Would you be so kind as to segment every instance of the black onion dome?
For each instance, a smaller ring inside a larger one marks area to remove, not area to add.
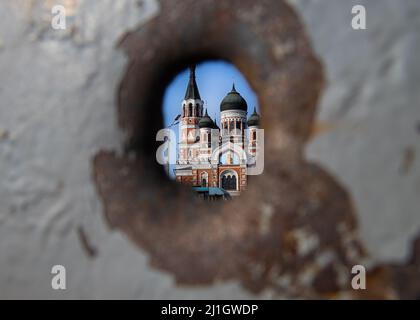
[[[254,110],[253,112],[249,118],[247,122],[248,126],[258,126],[260,121],[260,115],[256,112],[256,108],[254,106]]]
[[[220,107],[220,111],[235,110],[240,110],[247,111],[247,104],[245,100],[236,90],[234,84],[233,85],[232,90],[225,97],[222,101]]]
[[[207,110],[206,108],[205,114],[200,120],[198,124],[199,128],[212,128],[214,127],[214,123],[212,119],[208,116]]]

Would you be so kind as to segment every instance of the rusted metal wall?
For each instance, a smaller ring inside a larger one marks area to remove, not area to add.
[[[368,30],[355,32],[350,27],[352,1],[316,2],[294,0],[290,5],[282,1],[119,1],[73,1],[68,1],[68,29],[60,31],[50,29],[50,1],[20,1],[0,4],[0,67],[7,86],[1,86],[0,127],[0,273],[1,297],[80,298],[276,298],[281,297],[304,298],[416,298],[420,292],[418,249],[413,240],[419,229],[418,200],[420,182],[417,158],[419,129],[419,94],[415,87],[419,72],[412,53],[416,51],[420,6],[416,2],[364,1],[368,11]],[[165,86],[172,76],[190,62],[216,58],[228,60],[241,70],[259,97],[266,131],[265,173],[253,179],[239,201],[207,205],[191,199],[191,191],[167,180],[155,163],[155,133],[162,123],[160,105]],[[350,289],[351,268],[356,263],[368,267],[368,290],[360,292]],[[66,265],[68,276],[68,289],[59,293],[51,289],[51,265]]]

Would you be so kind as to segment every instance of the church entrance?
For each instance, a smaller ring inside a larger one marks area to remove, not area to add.
[[[221,177],[221,187],[226,190],[237,190],[237,173],[231,170],[225,170],[227,171],[223,171],[220,177]]]

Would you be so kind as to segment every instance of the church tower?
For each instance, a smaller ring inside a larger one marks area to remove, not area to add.
[[[220,106],[221,116],[222,144],[233,143],[243,149],[244,147],[244,131],[246,127],[247,108],[247,104],[244,98],[237,92],[234,83],[232,89],[225,97],[222,101]],[[234,164],[234,154],[232,151],[228,151],[226,157],[226,163],[230,165]]]
[[[180,134],[179,155],[178,164],[187,164],[194,161],[198,158],[200,150],[197,142],[199,138],[199,128],[198,124],[203,114],[203,105],[204,103],[201,99],[196,81],[195,72],[195,66],[190,66],[190,72],[189,81],[184,99],[182,102],[182,116],[180,126]]]
[[[256,112],[256,108],[254,107],[253,113],[252,113],[247,122],[249,130],[249,141],[248,150],[251,155],[255,157],[257,152],[257,132],[259,127],[260,119],[260,115]]]
[[[236,89],[233,85],[220,104],[220,128],[215,118],[214,121],[203,108],[203,104],[197,86],[194,65],[190,69],[188,85],[182,104],[179,131],[178,160],[174,170],[177,182],[194,187],[199,195],[209,199],[221,198],[226,199],[231,196],[236,196],[247,187],[247,169],[250,164],[248,161],[250,154],[255,155],[258,149],[257,140],[258,127],[260,118],[255,109],[247,122],[247,102]],[[251,132],[250,143],[244,134],[248,126]]]

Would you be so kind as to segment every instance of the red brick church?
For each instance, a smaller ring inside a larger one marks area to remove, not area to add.
[[[255,157],[256,151],[256,132],[259,126],[260,117],[255,110],[247,120],[247,102],[236,90],[234,85],[229,93],[225,96],[220,105],[220,128],[215,120],[211,119],[203,106],[204,103],[200,96],[195,75],[195,66],[191,66],[190,75],[184,100],[182,102],[182,110],[180,122],[180,138],[177,162],[174,170],[177,181],[196,187],[212,188],[222,188],[234,197],[247,187],[247,170],[250,157]]]

